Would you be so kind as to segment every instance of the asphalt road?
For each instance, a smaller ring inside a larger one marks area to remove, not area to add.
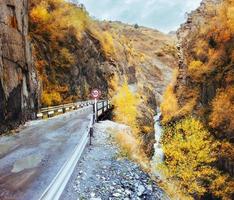
[[[26,124],[21,132],[11,136],[5,136],[0,138],[0,200],[38,200],[44,191],[51,182],[61,167],[69,157],[78,143],[81,137],[87,130],[92,114],[92,106],[80,110],[74,111],[46,120],[33,121]]]

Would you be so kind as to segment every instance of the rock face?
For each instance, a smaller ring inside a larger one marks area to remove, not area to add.
[[[193,115],[201,119],[216,139],[222,142],[226,140],[229,141],[229,147],[226,149],[220,149],[220,152],[233,152],[233,132],[234,128],[233,123],[233,117],[230,117],[229,113],[233,112],[233,99],[234,81],[233,77],[234,71],[233,64],[234,66],[233,53],[233,29],[229,27],[227,22],[228,20],[231,25],[233,18],[228,18],[228,14],[234,5],[232,1],[214,0],[203,0],[199,8],[188,15],[187,23],[181,25],[180,29],[177,31],[178,41],[177,47],[179,51],[179,71],[174,89],[175,94],[177,98],[180,109],[186,108],[187,113],[184,112],[185,115]],[[234,167],[233,162],[233,156],[220,153],[220,158],[218,166],[223,170],[230,173],[233,177],[233,171]],[[229,95],[225,99],[221,94]],[[214,102],[219,105],[218,108],[214,106]],[[222,33],[227,32],[227,36]],[[197,68],[195,63],[198,63]],[[219,28],[213,28],[217,26]]]
[[[9,127],[12,128],[25,120],[33,117],[33,113],[37,107],[37,74],[32,64],[32,60],[30,46],[28,38],[28,0],[1,0],[0,3],[0,70],[0,133],[6,131]]]

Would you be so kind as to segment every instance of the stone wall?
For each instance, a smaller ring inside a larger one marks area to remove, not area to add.
[[[26,120],[35,116],[34,112],[37,108],[38,97],[37,90],[38,85],[37,80],[37,74],[32,64],[32,59],[30,45],[28,37],[28,0],[0,0],[0,133],[7,131],[9,129],[13,128]]]

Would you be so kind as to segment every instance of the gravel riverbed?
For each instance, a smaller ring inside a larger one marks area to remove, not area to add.
[[[94,136],[91,146],[87,146],[80,160],[77,165],[75,170],[60,199],[61,200],[127,200],[139,200],[143,199],[150,200],[156,200],[167,199],[163,191],[150,179],[149,175],[142,171],[137,164],[125,158],[119,158],[119,150],[116,144],[111,141],[110,134],[110,128],[123,129],[122,125],[109,121],[103,121],[94,125]]]

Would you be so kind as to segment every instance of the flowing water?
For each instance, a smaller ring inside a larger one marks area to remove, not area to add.
[[[161,114],[159,110],[158,113],[154,118],[155,123],[154,127],[155,131],[155,137],[156,143],[154,145],[154,155],[152,159],[152,170],[155,175],[159,177],[161,177],[161,175],[158,169],[157,170],[157,166],[163,162],[164,156],[163,150],[160,142],[163,134],[163,130],[160,124],[160,120]]]

